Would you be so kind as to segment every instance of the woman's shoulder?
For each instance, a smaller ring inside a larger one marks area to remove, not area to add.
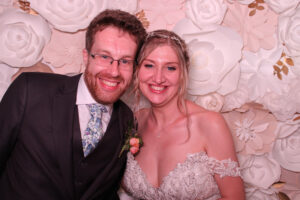
[[[196,125],[197,129],[200,129],[201,132],[217,134],[227,128],[226,122],[221,114],[217,112],[208,110],[200,106],[193,102],[189,101],[187,101],[187,106],[188,114],[192,122],[192,123]]]

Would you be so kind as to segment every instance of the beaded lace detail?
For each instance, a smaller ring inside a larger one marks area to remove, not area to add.
[[[210,157],[209,158],[205,152],[197,152],[199,153],[188,154],[186,160],[182,163],[178,163],[176,167],[165,177],[163,179],[161,184],[158,188],[154,187],[147,181],[146,176],[131,153],[126,154],[128,155],[127,165],[123,181],[124,189],[128,191],[132,196],[138,199],[157,200],[161,200],[165,199],[172,200],[196,200],[194,199],[203,200],[215,200],[220,198],[219,190],[213,176],[214,174],[218,174],[222,177],[227,176],[240,176],[240,169],[237,162],[228,159],[220,161],[214,158]]]

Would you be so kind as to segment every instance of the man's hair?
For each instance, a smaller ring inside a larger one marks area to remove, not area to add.
[[[139,49],[146,35],[146,31],[142,24],[137,18],[137,17],[127,12],[119,10],[111,10],[107,9],[97,15],[91,22],[88,27],[86,34],[86,48],[89,53],[91,49],[94,42],[94,38],[95,34],[99,31],[101,31],[110,26],[116,27],[117,28],[124,32],[128,33],[132,36],[136,43],[138,48]]]

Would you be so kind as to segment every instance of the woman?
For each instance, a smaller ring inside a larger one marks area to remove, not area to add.
[[[138,132],[142,138],[144,144],[140,151],[135,157],[128,152],[127,168],[123,180],[123,187],[134,197],[140,199],[186,199],[223,199],[240,200],[244,199],[244,191],[231,134],[224,120],[220,114],[206,110],[192,102],[184,99],[189,62],[186,46],[183,40],[174,33],[166,30],[156,30],[148,35],[138,57],[138,65],[135,75],[135,87],[137,96],[141,93],[149,100],[151,107],[136,111],[136,117],[138,121]]]

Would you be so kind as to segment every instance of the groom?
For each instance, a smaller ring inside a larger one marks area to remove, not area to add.
[[[24,73],[13,82],[0,103],[0,199],[5,200],[25,200],[29,199],[58,200],[80,199],[84,200],[102,199],[100,200],[118,199],[117,192],[126,163],[126,154],[124,153],[119,157],[128,123],[133,120],[133,115],[129,108],[119,99],[128,87],[131,81],[135,63],[135,56],[146,33],[141,23],[134,15],[118,10],[106,10],[96,16],[89,26],[86,35],[86,48],[83,52],[83,56],[86,67],[84,74],[71,77],[56,74]]]

